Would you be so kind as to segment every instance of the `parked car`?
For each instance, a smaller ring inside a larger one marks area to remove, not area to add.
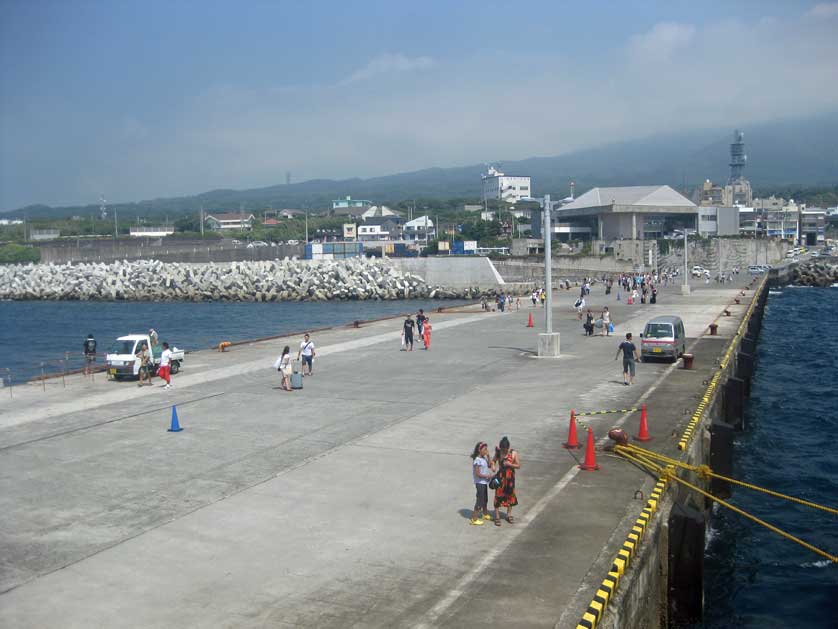
[[[107,372],[109,377],[115,380],[125,377],[138,377],[140,364],[136,357],[144,341],[151,352],[151,373],[154,374],[159,365],[162,352],[162,343],[152,346],[150,337],[146,334],[131,334],[118,338],[112,345],[106,355]],[[177,374],[184,359],[185,351],[172,346],[171,374]]]
[[[675,316],[658,316],[647,322],[641,335],[641,360],[647,360],[654,358],[669,358],[674,362],[685,353],[686,347],[685,330],[682,318]]]
[[[294,239],[295,240],[288,240],[287,243],[289,245],[298,245],[299,243],[299,241]]]
[[[265,247],[269,246],[267,242],[261,241],[253,241],[253,242],[248,243],[247,248],[254,248]]]
[[[705,270],[702,266],[698,265],[696,265],[692,267],[691,274],[693,277],[701,277],[705,274]]]

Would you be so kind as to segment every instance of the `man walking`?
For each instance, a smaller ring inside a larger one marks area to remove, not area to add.
[[[97,344],[92,334],[88,334],[87,338],[83,343],[83,350],[85,362],[84,371],[84,375],[86,376],[91,374],[96,357],[96,348]]]
[[[415,324],[410,314],[408,314],[403,324],[404,340],[405,347],[407,351],[413,351],[413,333],[415,326]]]
[[[171,387],[170,366],[172,355],[172,353],[167,342],[163,342],[160,363],[158,370],[158,375],[167,382],[163,388],[170,389]]]
[[[635,371],[635,361],[640,359],[636,347],[632,341],[632,335],[630,332],[626,334],[626,340],[619,345],[615,359],[616,361],[621,351],[623,352],[623,369],[624,385],[627,386],[634,383]]]
[[[424,314],[423,309],[419,309],[418,313],[415,320],[417,331],[420,338],[424,337],[423,336],[423,329],[424,323],[427,318]]]
[[[310,336],[307,332],[300,344],[300,348],[298,352],[297,360],[300,360],[301,356],[303,361],[302,370],[303,376],[308,375],[313,375],[313,359],[315,355],[315,349],[313,341],[310,340]],[[308,368],[306,373],[306,367]]]

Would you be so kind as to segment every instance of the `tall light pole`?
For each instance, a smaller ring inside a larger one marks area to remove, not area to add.
[[[552,318],[552,284],[551,251],[551,206],[550,195],[545,195],[542,203],[543,221],[543,235],[545,255],[545,267],[544,271],[545,283],[545,332],[539,334],[538,343],[538,357],[554,358],[560,356],[560,333],[553,333]]]
[[[684,279],[683,283],[681,287],[681,291],[682,295],[690,295],[690,290],[688,268],[688,230],[686,226],[684,228]]]

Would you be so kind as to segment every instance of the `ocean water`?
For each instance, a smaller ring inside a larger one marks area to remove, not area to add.
[[[156,329],[160,339],[185,350],[206,349],[226,340],[236,341],[303,331],[308,329],[344,325],[356,320],[366,320],[412,312],[422,308],[431,316],[438,307],[449,307],[473,302],[458,300],[417,300],[394,301],[298,302],[254,303],[220,302],[195,303],[187,302],[84,302],[12,301],[0,302],[0,377],[5,377],[9,368],[17,384],[41,373],[41,362],[45,362],[46,373],[60,373],[62,368],[59,362],[69,352],[68,369],[82,367],[82,344],[88,333],[97,339],[97,351],[101,356],[118,336]],[[393,321],[394,330],[400,330],[401,322]]]
[[[781,294],[770,294],[757,349],[757,366],[746,411],[747,430],[738,436],[736,443],[734,478],[838,509],[838,313],[838,288],[784,288]],[[715,629],[731,627],[768,629],[797,627],[818,628],[838,628],[838,565],[718,505],[714,522],[709,532],[705,560],[705,627]],[[731,503],[833,555],[838,555],[838,517],[741,488],[735,488]]]

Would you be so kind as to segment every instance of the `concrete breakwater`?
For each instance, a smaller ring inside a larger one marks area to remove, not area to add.
[[[318,263],[286,259],[281,261],[233,262],[229,264],[167,264],[154,260],[125,261],[110,263],[47,265],[19,265],[0,268],[0,299],[19,300],[216,301],[220,300],[264,302],[273,301],[386,300],[412,298],[475,298],[495,291],[466,286],[453,288],[431,285],[418,275],[400,271],[385,260],[355,259]]]
[[[838,282],[838,265],[833,258],[831,261],[811,261],[800,264],[790,272],[790,282],[795,285],[806,286],[827,287]]]

